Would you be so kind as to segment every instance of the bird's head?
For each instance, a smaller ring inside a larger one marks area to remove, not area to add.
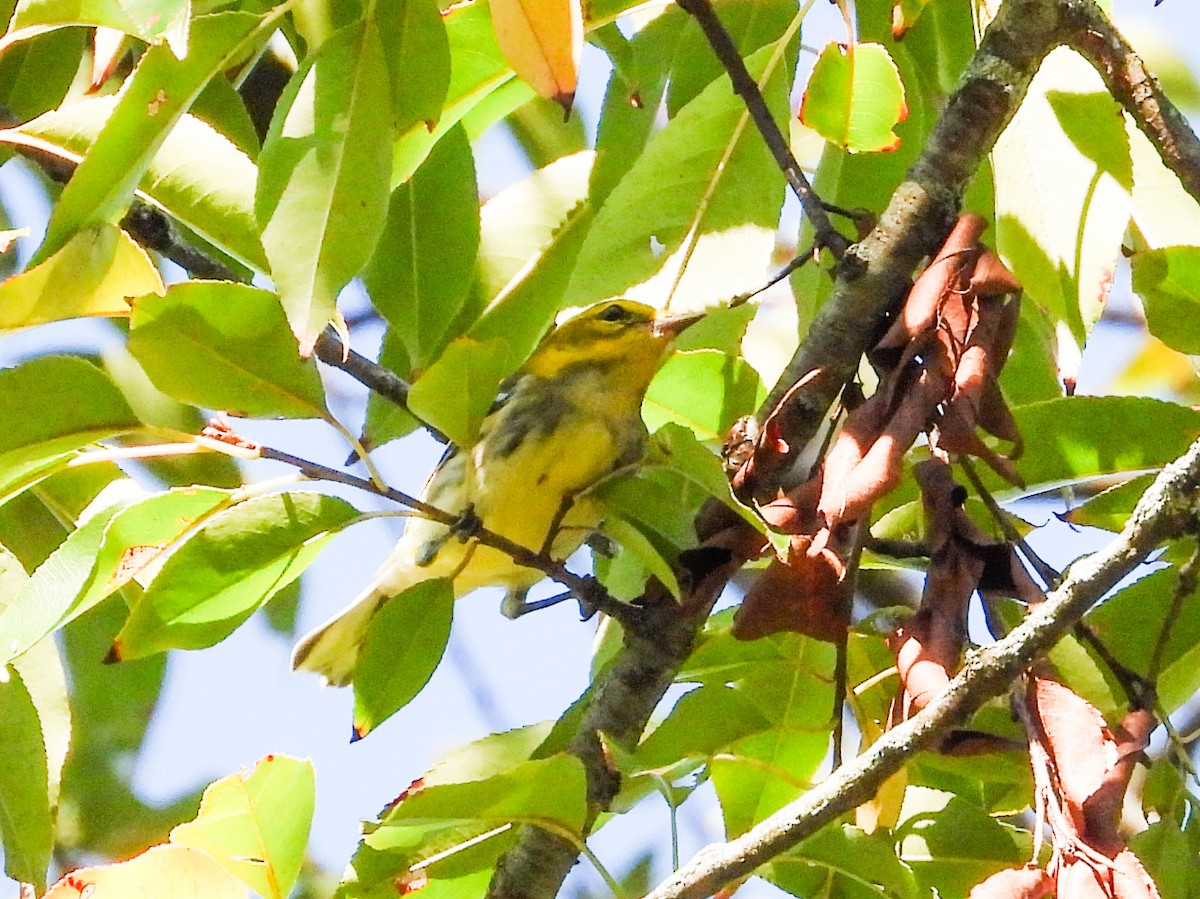
[[[591,306],[561,324],[545,338],[526,364],[525,370],[538,377],[549,378],[557,376],[569,368],[588,366],[601,370],[619,369],[625,377],[647,384],[664,360],[672,340],[685,329],[701,319],[704,313],[672,315],[636,301],[617,299]]]

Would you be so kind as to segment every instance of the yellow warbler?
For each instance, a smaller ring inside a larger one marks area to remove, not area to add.
[[[549,334],[520,369],[505,383],[473,446],[449,449],[423,490],[422,500],[454,515],[473,515],[484,528],[536,552],[548,544],[554,557],[566,558],[600,525],[600,511],[584,492],[606,475],[640,460],[648,437],[639,411],[649,383],[667,356],[671,340],[701,315],[668,316],[636,301],[613,300],[586,309]],[[540,571],[519,565],[502,552],[469,539],[462,540],[445,524],[413,517],[396,546],[361,596],[334,618],[303,638],[294,649],[293,668],[319,672],[329,684],[344,685],[352,681],[359,648],[373,615],[389,599],[422,580],[452,577],[456,597],[487,585],[506,589],[505,614],[520,614],[526,592],[544,576]]]

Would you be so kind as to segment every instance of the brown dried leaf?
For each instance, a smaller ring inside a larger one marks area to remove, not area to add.
[[[972,888],[968,899],[1042,899],[1055,893],[1055,880],[1041,868],[1027,866],[1023,868],[1008,869],[997,872]]]
[[[844,642],[850,619],[851,579],[846,578],[846,563],[828,546],[811,553],[814,539],[803,534],[792,538],[786,562],[776,558],[756,580],[734,615],[731,632],[738,640],[752,640],[781,631],[792,631],[835,643]]]

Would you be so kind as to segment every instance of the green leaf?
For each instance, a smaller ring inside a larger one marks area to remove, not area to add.
[[[695,21],[680,8],[668,7],[659,19],[669,16],[681,20],[671,24],[656,22],[655,27],[667,26],[665,33],[671,35],[664,43],[670,57],[655,60],[656,64],[669,73],[667,108],[669,116],[673,117],[705,88],[725,72],[704,34]],[[744,0],[733,4],[718,4],[713,7],[733,41],[740,56],[749,57],[756,51],[778,39],[788,28],[796,12],[796,4],[783,0]],[[636,46],[641,36],[640,32],[634,40],[636,53],[640,48]],[[674,30],[683,25],[681,32]]]
[[[418,695],[433,674],[441,660],[449,638],[454,604],[454,594],[450,580],[437,579],[419,583],[387,601],[372,619],[360,650],[354,673],[354,738],[362,738]]]
[[[623,549],[632,554],[645,570],[659,580],[676,599],[681,598],[682,594],[680,586],[671,565],[671,559],[675,554],[655,530],[639,520],[626,518],[609,510],[601,528],[602,532],[614,539]]]
[[[744,105],[724,76],[709,86],[653,138],[606,200],[586,238],[565,296],[568,303],[582,305],[623,293],[638,284],[652,298],[681,295],[692,309],[725,299],[761,282],[774,242],[782,186],[781,175],[750,121]],[[791,32],[778,42],[759,51],[747,62],[751,75],[759,81],[769,106],[781,121],[786,114],[791,54]],[[739,260],[737,267],[715,262],[733,257]]]
[[[184,114],[165,137],[137,183],[137,194],[207,241],[249,267],[266,273],[267,267],[254,215],[253,195],[257,169],[249,157],[222,134],[193,114]],[[94,145],[116,109],[118,96],[82,99],[9,130],[0,131],[0,141],[46,151],[69,162],[78,162]]]
[[[431,131],[424,121],[413,122],[398,133],[392,158],[391,187],[396,186],[411,177],[440,139],[456,124],[491,95],[516,77],[496,45],[487,3],[478,2],[448,8],[443,17],[450,54],[450,79],[436,128]],[[525,97],[533,93],[526,88]]]
[[[37,845],[48,840],[54,810],[58,802],[62,772],[71,738],[71,721],[66,682],[56,643],[45,639],[20,658],[12,668],[0,668],[4,679],[10,675],[24,687],[37,718],[37,736],[42,742],[46,776],[42,782],[33,781],[19,785],[13,794],[28,815],[28,820],[12,820],[11,816],[25,817],[21,809],[6,807],[5,799],[0,797],[0,841],[7,848],[15,843],[19,849],[10,856],[8,874],[44,888],[45,863],[41,855],[50,849]],[[0,547],[0,609],[5,609],[24,587],[28,579],[19,561],[5,547]],[[21,732],[4,733],[0,723],[0,756],[11,748],[20,756],[22,738],[34,735]],[[4,712],[5,700],[16,702],[18,720],[24,711],[24,700],[16,686],[6,698],[4,685],[0,683],[0,712]],[[0,795],[5,794],[12,784],[0,761]],[[28,869],[39,876],[28,881],[16,872]],[[29,750],[36,761],[36,746],[31,740]],[[44,791],[44,811],[40,792]]]
[[[1071,51],[1061,47],[1046,58],[1013,120],[997,141],[991,158],[996,180],[997,251],[1025,287],[1025,295],[1049,312],[1052,324],[1065,322],[1080,347],[1101,312],[1113,278],[1129,216],[1132,173],[1128,140],[1119,107],[1102,87],[1099,77],[1088,63]]]
[[[71,85],[79,67],[79,61],[84,53],[85,34],[83,29],[72,28],[56,30],[26,39],[21,45],[8,47],[0,56],[0,101],[18,121],[26,121],[60,105]]]
[[[323,391],[314,361],[301,359],[277,297],[268,291],[234,283],[194,281],[173,285],[164,296],[144,296],[134,304],[128,347],[157,388],[178,400],[239,415],[266,417],[327,417]]]
[[[1185,602],[1172,615],[1172,606],[1178,573],[1172,568],[1155,572],[1124,588],[1088,614],[1087,622],[1115,658],[1131,669],[1144,675],[1149,673],[1149,666],[1156,651],[1161,653],[1161,668],[1156,683],[1159,701],[1169,714],[1186,702],[1200,687],[1200,613],[1195,602]],[[1157,649],[1160,643],[1166,643],[1161,650]]]
[[[17,646],[16,655],[88,610],[138,576],[197,521],[231,499],[227,491],[198,488],[183,488],[148,498],[139,503],[98,515],[72,534],[62,548],[36,572],[29,586],[0,617],[0,645]]]
[[[729,744],[750,734],[767,729],[770,723],[763,715],[740,691],[723,684],[711,684],[688,692],[677,701],[669,714],[637,748],[637,762],[645,768],[664,768],[690,756],[707,757],[721,750]]]
[[[1158,249],[1171,246],[1200,244],[1200,209],[1174,173],[1166,167],[1156,148],[1138,128],[1130,117],[1126,117],[1126,129],[1130,144],[1133,178],[1133,227],[1135,248]]]
[[[831,42],[821,52],[808,82],[800,112],[801,121],[831,142],[852,152],[886,151],[895,149],[900,141],[892,128],[907,115],[904,97],[904,86],[895,63],[884,46],[869,42],[843,44]]]
[[[286,899],[297,879],[303,862],[315,800],[315,779],[311,761],[270,754],[259,761],[249,774],[234,774],[213,783],[205,790],[196,819],[173,828],[170,838],[172,844],[205,850],[228,871],[260,895],[269,899]]]
[[[130,298],[152,293],[161,294],[164,289],[156,267],[142,248],[115,225],[99,224],[80,230],[59,250],[43,262],[0,283],[0,331],[89,316],[121,317],[129,314]]]
[[[125,661],[170,648],[202,649],[224,639],[277,591],[294,581],[315,558],[331,536],[357,516],[357,511],[345,501],[318,493],[296,491],[256,497],[219,514],[192,535],[172,554],[135,606],[113,645],[114,656]]]
[[[375,3],[374,8],[377,25],[384,47],[388,48],[386,60],[390,77],[395,131],[401,134],[418,125],[428,128],[439,119],[447,93],[451,75],[450,51],[446,31],[438,5],[434,0],[403,0],[397,3]]]
[[[499,774],[476,780],[417,788],[388,809],[369,841],[374,844],[386,841],[388,830],[394,826],[432,823],[471,822],[493,825],[520,821],[533,823],[547,822],[575,834],[580,833],[586,814],[586,783],[582,762],[571,754],[561,753],[543,760],[527,761]]]
[[[662,368],[650,386],[643,407],[643,415],[650,430],[655,431],[665,423],[672,422],[686,426],[702,441],[722,441],[736,418],[752,412],[766,394],[756,372],[740,356],[713,349],[701,349],[673,355]]]
[[[680,9],[670,5],[623,46],[632,57],[625,60],[609,51],[614,60],[614,67],[600,113],[596,139],[596,162],[592,169],[588,196],[598,208],[628,171],[630,161],[639,157],[654,132],[670,69],[670,62],[691,19]],[[598,33],[594,31],[588,36],[595,42]]]
[[[268,37],[280,12],[272,11],[262,16],[239,12],[226,12],[195,19],[186,58],[179,61],[165,44],[153,45],[143,56],[114,110],[54,207],[45,240],[35,259],[41,262],[62,247],[77,230],[89,224],[117,221],[125,212],[143,176],[163,142],[208,81]]]
[[[377,24],[369,18],[343,28],[328,39],[289,82],[260,154],[256,215],[262,226],[262,240],[287,316],[307,356],[320,332],[335,315],[337,294],[365,266],[385,225],[391,162],[391,99],[386,58]]]
[[[423,369],[436,359],[452,335],[448,330],[467,299],[479,241],[479,203],[474,162],[469,141],[460,127],[455,127],[437,146],[411,179],[392,193],[386,226],[373,255],[362,276],[373,303],[387,321],[395,337],[404,343],[411,369]]]
[[[140,424],[120,392],[100,370],[82,359],[68,356],[46,356],[33,359],[12,368],[0,370],[0,394],[7,400],[0,408],[0,499],[6,498],[38,479],[38,473],[71,451],[92,442],[136,429]]]
[[[711,764],[711,778],[721,805],[727,836],[739,835],[807,790],[827,750],[829,736],[827,730],[805,731],[779,728],[753,734],[728,746]]]
[[[1145,830],[1130,838],[1130,845],[1151,876],[1159,894],[1170,899],[1190,899],[1196,895],[1197,884],[1200,884],[1200,858],[1187,834],[1173,821],[1155,821]]]
[[[530,174],[488,199],[481,211],[481,232],[478,269],[479,293],[489,305],[486,315],[497,316],[500,307],[509,306],[505,314],[511,318],[524,307],[508,298],[530,275],[530,270],[543,265],[543,261],[564,238],[564,231],[574,230],[584,212],[593,153],[586,151],[562,158]],[[561,305],[561,296],[552,300],[539,296],[537,309],[525,312],[524,321],[537,321],[533,327],[526,325],[536,341]]]
[[[72,533],[34,572],[22,591],[8,608],[0,613],[0,659],[6,663],[18,657],[84,609],[79,608],[78,601],[92,583],[97,557],[107,525],[120,508],[116,504],[95,515]]]
[[[421,427],[423,423],[412,414],[406,406],[401,406],[373,391],[368,396],[366,418],[363,430],[363,442],[369,448],[379,447],[391,440],[404,436]],[[406,350],[400,336],[390,329],[385,332],[377,363],[393,372],[408,372],[411,368]]]
[[[499,338],[481,342],[467,335],[452,340],[437,363],[414,383],[409,395],[409,408],[416,415],[436,428],[459,446],[469,446],[474,443],[480,424],[495,400],[497,384],[513,370],[510,361],[511,346]]]
[[[1197,279],[1200,275],[1200,246],[1174,246],[1136,254],[1132,261],[1134,291],[1141,297],[1149,331],[1172,348],[1188,354],[1200,354],[1200,291],[1197,287]]]
[[[1018,463],[1018,469],[1029,486],[1075,481],[1115,472],[1138,472],[1160,467],[1180,456],[1200,433],[1200,412],[1184,406],[1142,397],[1096,397],[1080,396],[1047,401],[1017,408],[1013,413],[1025,439],[1026,451]]]
[[[910,785],[906,791],[899,825],[893,837],[900,841],[901,859],[916,873],[919,884],[926,894],[932,889],[939,895],[967,895],[972,887],[991,873],[1007,867],[1019,866],[1030,858],[1032,840],[1028,833],[1003,824],[987,815],[983,810],[948,793]]]
[[[3,844],[6,874],[19,882],[33,884],[39,893],[44,889],[53,847],[53,818],[47,786],[49,775],[47,756],[37,709],[20,675],[10,667],[0,668],[0,838]]]
[[[434,764],[421,778],[425,786],[481,780],[512,769],[528,761],[537,749],[541,748],[556,722],[547,721],[485,736],[451,752]]]
[[[1154,479],[1154,475],[1148,474],[1134,477],[1116,486],[1110,487],[1087,499],[1081,504],[1068,509],[1062,518],[1072,524],[1100,528],[1114,532],[1118,532],[1123,529],[1138,501],[1148,488]]]
[[[571,755],[560,753],[544,759],[503,765],[504,770],[484,777],[482,769],[466,775],[472,779],[459,782],[427,785],[420,779],[385,810],[378,825],[370,825],[337,895],[344,897],[383,897],[416,866],[432,883],[453,888],[453,881],[480,871],[489,874],[498,853],[511,845],[516,832],[506,825],[531,822],[578,835],[586,815],[586,780],[581,761]],[[510,747],[493,745],[489,748],[507,758]],[[440,860],[421,865],[437,855]],[[436,895],[460,895],[453,891]]]
[[[63,768],[71,740],[71,711],[68,699],[66,679],[57,644],[54,640],[42,640],[12,664],[29,693],[38,715],[46,749],[48,768],[47,794],[52,808],[57,804]],[[26,585],[28,578],[18,559],[5,547],[0,546],[0,609],[7,608]]]
[[[161,37],[177,57],[182,58],[189,49],[188,31],[191,8],[187,0],[151,0],[135,3],[106,0],[19,0],[2,46],[25,39],[51,29],[74,25],[85,25],[110,28],[138,38],[149,44],[157,43]]]
[[[775,858],[763,874],[765,879],[795,896],[824,895],[843,897],[847,899],[897,899],[921,896],[913,872],[897,858],[891,835],[883,831],[871,834],[847,824],[832,824],[823,828],[791,850]]]

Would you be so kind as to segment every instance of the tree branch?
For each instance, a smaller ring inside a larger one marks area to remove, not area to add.
[[[648,895],[645,899],[695,899],[712,895],[726,883],[744,876],[873,796],[882,783],[918,751],[931,745],[991,698],[1002,694],[1028,665],[1070,631],[1088,609],[1167,540],[1181,533],[1200,513],[1200,439],[1183,456],[1165,468],[1143,496],[1122,533],[1104,549],[1075,563],[1060,587],[1003,640],[973,656],[949,684],[945,692],[914,717],[885,734],[865,752],[804,795],[729,843],[710,846]]]
[[[1139,128],[1152,142],[1166,166],[1179,178],[1183,187],[1196,201],[1200,203],[1200,142],[1185,118],[1165,95],[1156,79],[1095,3],[1076,2],[1071,4],[1070,13],[1074,19],[1074,32],[1067,43],[1087,58],[1100,74],[1112,96],[1125,108]]]
[[[963,191],[1022,102],[1043,59],[1056,45],[1073,43],[1102,69],[1112,89],[1156,144],[1169,145],[1177,162],[1166,161],[1200,200],[1200,151],[1192,134],[1091,0],[1008,0],[1001,7],[910,170],[872,232],[848,251],[837,267],[835,288],[759,413],[764,420],[798,381],[814,371],[817,375],[792,392],[781,423],[790,446],[803,446],[818,432],[823,419],[893,309],[907,291],[912,273],[941,243],[957,215]],[[863,771],[895,771],[918,745],[926,745],[970,710],[965,699],[1000,692],[1036,653],[1051,645],[1123,572],[1131,569],[1185,516],[1177,511],[1160,517],[1136,515],[1129,532],[1109,550],[1078,564],[1048,606],[992,651],[966,667],[947,694],[810,793],[736,842],[709,848],[652,896],[706,896],[733,878],[744,875],[845,810],[868,798],[887,773],[867,782]],[[613,774],[598,753],[600,722],[625,710],[632,711],[620,730],[634,743],[685,657],[628,640],[609,671],[602,675],[571,747],[586,763],[593,814],[611,800]],[[548,897],[554,895],[576,857],[575,849],[529,826],[499,865],[489,897]],[[745,561],[735,557],[714,569],[702,592],[685,600],[686,615],[678,615],[678,646],[690,645],[722,585]],[[1139,508],[1149,510],[1156,501],[1177,500],[1185,491],[1181,480],[1150,491]],[[772,495],[787,474],[777,470],[756,485]],[[681,0],[689,12],[706,6],[705,0]],[[632,695],[609,679],[640,684]],[[628,680],[617,672],[639,672]]]

